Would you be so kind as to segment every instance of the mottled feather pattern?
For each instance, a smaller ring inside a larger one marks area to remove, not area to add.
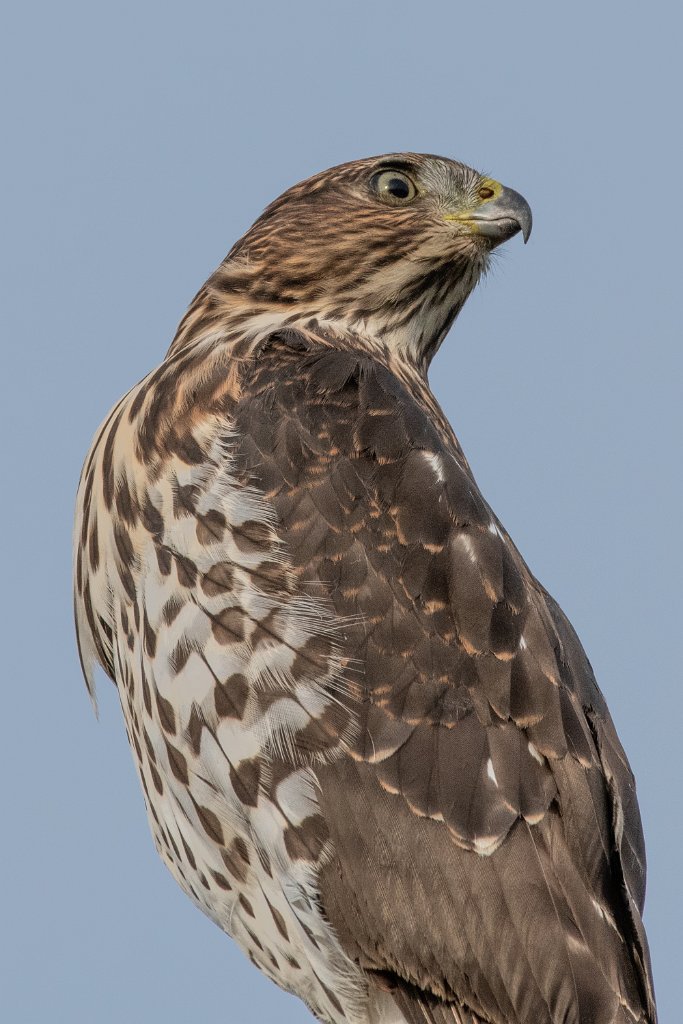
[[[300,996],[325,1020],[330,1014],[328,990],[336,993],[331,1008],[347,993],[350,1021],[362,986],[321,921],[312,880],[312,866],[324,856],[328,831],[318,812],[312,767],[338,755],[356,729],[350,698],[354,686],[343,678],[340,652],[345,626],[321,599],[296,587],[291,564],[274,528],[275,514],[262,495],[236,479],[229,419],[210,417],[194,426],[187,447],[202,452],[201,461],[189,463],[172,453],[151,483],[132,451],[145,458],[145,404],[138,420],[124,428],[137,397],[134,390],[115,422],[117,434],[111,445],[106,428],[91,467],[95,480],[115,480],[111,493],[99,495],[105,509],[118,510],[125,492],[127,513],[122,522],[89,511],[86,530],[96,534],[102,557],[76,601],[84,654],[112,637],[111,670],[119,685],[129,738],[136,755],[155,842],[166,864],[194,902],[238,939],[261,969],[275,978],[280,968],[301,973]],[[98,638],[90,636],[90,605],[97,607]],[[300,961],[316,971],[312,978],[292,966]],[[254,926],[256,920],[269,920],[269,932]]]
[[[379,776],[386,791],[399,792],[421,814],[444,816],[461,844],[483,852],[497,846],[519,815],[538,821],[556,792],[541,752],[549,750],[548,730],[564,738],[559,678],[553,651],[527,593],[519,565],[499,534],[497,524],[456,456],[443,452],[444,442],[412,397],[385,368],[357,352],[321,351],[308,361],[284,351],[262,352],[253,382],[242,402],[248,423],[237,413],[238,428],[265,491],[272,496],[295,562],[300,561],[331,590],[339,614],[362,613],[348,640],[364,667],[363,682],[371,699],[356,750],[379,766]],[[537,699],[532,722],[526,704],[528,680],[542,659],[548,693],[545,722]],[[436,768],[432,776],[413,775],[408,765],[433,760]],[[463,780],[483,797],[476,801],[462,790]],[[458,783],[447,811],[443,806],[444,793]],[[450,728],[442,733],[428,727],[444,719]],[[525,735],[514,725],[513,710],[528,729]],[[375,513],[364,523],[363,514],[368,504]],[[571,717],[571,697],[566,697],[565,717]],[[302,407],[302,390],[314,409]],[[280,384],[289,361],[289,379]],[[477,701],[481,716],[471,715]],[[534,637],[526,643],[523,628]]]
[[[419,391],[409,390],[389,367],[361,352],[314,349],[306,356],[276,335],[269,350],[264,350],[235,417],[248,464],[273,501],[295,563],[301,562],[327,586],[339,616],[359,615],[346,643],[356,662],[364,665],[361,728],[351,756],[374,770],[348,768],[343,794],[338,766],[317,773],[339,863],[324,868],[324,906],[343,937],[352,909],[348,894],[354,887],[359,894],[358,912],[369,932],[361,945],[362,921],[354,919],[352,957],[378,969],[388,966],[423,988],[428,977],[454,975],[459,967],[449,959],[410,966],[411,951],[419,950],[424,922],[401,927],[405,949],[393,964],[400,939],[394,936],[402,888],[411,893],[404,911],[434,902],[403,876],[407,827],[400,829],[400,846],[387,846],[388,823],[361,832],[360,826],[384,800],[394,823],[410,814],[444,824],[455,846],[491,856],[495,879],[502,863],[527,879],[536,860],[543,886],[536,910],[535,929],[544,919],[557,944],[548,944],[544,929],[523,936],[524,956],[545,962],[547,991],[515,991],[514,974],[502,978],[510,1020],[542,1019],[558,999],[568,1021],[582,1007],[566,976],[597,973],[589,998],[604,987],[601,1003],[607,1020],[619,1020],[621,998],[636,1008],[644,982],[613,958],[624,942],[607,908],[621,901],[613,882],[609,802],[605,793],[600,760],[587,714],[617,740],[601,695],[571,628],[539,587],[479,493],[456,444],[426,414]],[[500,1006],[482,999],[483,975],[492,951],[487,948],[453,987],[460,993],[472,987],[469,1005],[492,1020]],[[505,879],[509,917],[524,916],[531,895],[525,883],[515,908],[512,878]],[[622,918],[635,957],[641,958],[642,937],[626,907]],[[394,897],[367,911],[381,885],[390,884]],[[437,903],[454,909],[459,901],[455,893]],[[356,794],[358,807],[344,807],[348,793]],[[447,949],[446,929],[432,944]],[[463,856],[454,849],[443,857],[459,863]],[[507,836],[506,856],[495,856]],[[467,919],[468,896],[458,920]],[[276,425],[289,444],[278,443]],[[501,909],[496,928],[505,926]]]
[[[427,366],[499,241],[520,229],[526,204],[517,197],[485,208],[493,227],[469,220],[502,186],[451,160],[403,154],[341,166],[292,188],[269,207],[196,296],[164,361],[117,404],[97,434],[80,480],[76,525],[75,610],[81,660],[92,697],[97,662],[116,683],[156,847],[185,892],[278,984],[297,995],[326,1024],[657,1024],[643,919],[645,854],[633,776],[585,654],[565,615],[533,575],[480,493],[459,443],[427,384]],[[380,204],[371,191],[379,168],[417,181],[415,205]]]

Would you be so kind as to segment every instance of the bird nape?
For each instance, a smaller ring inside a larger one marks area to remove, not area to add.
[[[520,195],[457,161],[407,152],[357,161],[320,173],[286,192],[269,206],[196,295],[163,362],[116,405],[97,434],[81,475],[76,526],[75,603],[80,655],[91,695],[97,662],[117,685],[157,850],[183,889],[277,984],[296,994],[327,1024],[655,1024],[656,1014],[643,915],[646,859],[633,777],[586,656],[566,616],[534,577],[478,489],[462,450],[427,382],[428,365],[499,243],[531,230],[530,208]]]

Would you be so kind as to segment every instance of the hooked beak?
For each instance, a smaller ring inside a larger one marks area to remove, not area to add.
[[[475,233],[488,239],[493,247],[505,242],[521,231],[525,244],[528,240],[532,227],[532,212],[526,200],[517,191],[492,182],[497,186],[493,198],[484,200],[476,209],[465,215],[451,215],[446,218],[450,220],[459,220],[469,225]]]

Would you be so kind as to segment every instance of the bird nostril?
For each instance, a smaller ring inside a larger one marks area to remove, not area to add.
[[[478,194],[481,199],[491,199],[494,195],[494,189],[488,186],[483,186],[478,189]]]

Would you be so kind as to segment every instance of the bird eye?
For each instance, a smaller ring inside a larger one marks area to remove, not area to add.
[[[397,204],[403,204],[412,201],[417,195],[417,189],[411,178],[402,172],[395,170],[385,170],[374,175],[372,179],[372,187],[380,198],[390,203]]]

